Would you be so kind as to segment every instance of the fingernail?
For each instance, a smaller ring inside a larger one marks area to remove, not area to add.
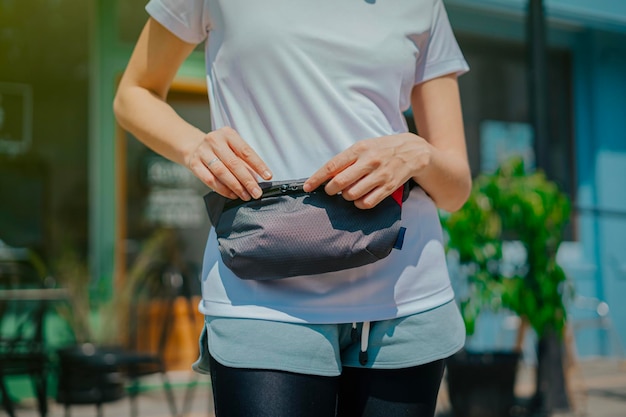
[[[250,200],[251,198],[251,197],[249,193],[245,191],[243,191],[242,195],[242,199],[246,201]]]
[[[270,179],[272,177],[272,173],[269,171],[264,171],[263,174],[263,178],[266,179]]]
[[[252,192],[253,197],[256,199],[260,198],[262,195],[262,190],[259,188],[255,188]]]

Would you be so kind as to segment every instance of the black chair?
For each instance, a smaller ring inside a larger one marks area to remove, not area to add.
[[[188,312],[191,320],[195,321],[195,311],[191,302],[192,286],[196,271],[192,265],[157,262],[149,269],[145,277],[138,282],[133,291],[134,302],[129,313],[129,337],[128,350],[122,354],[120,361],[123,365],[123,369],[130,382],[128,391],[131,401],[131,415],[135,417],[138,413],[137,406],[137,396],[141,390],[141,379],[149,375],[160,374],[172,416],[178,416],[178,409],[166,367],[165,354],[169,338],[172,332],[174,323],[174,307],[176,299],[180,296],[185,298]],[[146,326],[145,306],[156,303],[160,306],[157,319],[162,320],[157,337],[156,347],[149,349],[142,345],[140,338],[140,327]],[[193,375],[185,395],[183,410],[183,414],[191,400],[197,376]]]
[[[172,386],[167,371],[165,353],[174,324],[174,307],[177,297],[182,296],[187,300],[187,308],[191,319],[195,321],[195,309],[191,301],[196,270],[190,266],[178,266],[165,262],[156,262],[149,267],[146,273],[130,285],[132,301],[128,314],[127,326],[128,332],[126,343],[121,346],[98,346],[87,344],[72,346],[59,350],[59,383],[57,395],[57,401],[65,406],[65,416],[69,417],[71,404],[94,404],[97,408],[97,415],[102,416],[102,405],[107,402],[116,401],[127,394],[130,400],[130,415],[134,417],[139,414],[137,398],[142,390],[142,380],[146,377],[158,374],[161,378],[171,415],[175,417],[179,416],[177,405]],[[144,334],[140,329],[148,325],[146,312],[156,306],[158,311],[154,319],[159,320],[156,346],[147,346]],[[183,413],[185,413],[192,398],[197,376],[193,373],[184,398]]]
[[[47,378],[49,370],[49,356],[45,347],[44,322],[48,301],[44,299],[29,298],[27,299],[4,297],[0,301],[0,391],[4,408],[11,417],[15,417],[15,409],[12,398],[7,386],[6,377],[20,375],[25,375],[30,377],[38,403],[38,409],[41,416],[46,416],[48,411],[47,400]],[[45,288],[44,282],[31,265],[19,262],[1,262],[0,267],[0,290],[36,290]]]
[[[65,416],[70,417],[70,405],[87,404],[94,404],[96,408],[98,417],[103,415],[103,404],[121,399],[126,396],[125,380],[121,372],[122,365],[118,360],[124,357],[123,349],[116,347],[98,347],[89,343],[83,343],[62,348],[58,350],[58,371],[57,402],[64,405]]]
[[[158,264],[152,266],[143,279],[132,289],[134,302],[129,312],[129,327],[128,346],[121,359],[124,364],[124,371],[130,383],[128,390],[131,403],[131,416],[137,416],[138,412],[137,405],[137,397],[140,392],[141,379],[150,375],[159,374],[162,380],[164,390],[172,416],[177,416],[177,410],[175,398],[165,365],[164,354],[168,334],[171,328],[173,307],[175,292],[175,274],[167,270],[167,266]],[[158,338],[158,347],[155,352],[142,346],[139,339],[139,326],[146,325],[141,321],[146,317],[141,314],[142,306],[156,302],[160,303],[163,307],[162,316],[164,320],[161,326],[161,331]]]

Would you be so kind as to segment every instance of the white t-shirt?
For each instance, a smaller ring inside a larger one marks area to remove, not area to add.
[[[207,79],[213,129],[231,126],[258,152],[273,172],[275,181],[308,177],[333,156],[360,140],[408,131],[402,111],[409,109],[411,88],[416,84],[445,74],[466,72],[468,68],[451,30],[442,0],[263,0],[151,0],[146,8],[150,15],[184,41],[198,43],[206,40]],[[224,266],[219,255],[214,228],[209,235],[203,263],[201,311],[207,315],[316,323],[335,323],[382,320],[425,311],[450,301],[454,296],[448,276],[437,209],[432,201],[421,188],[415,187],[403,207],[403,226],[407,229],[402,250],[393,250],[390,256],[373,264],[339,272],[269,281],[241,280]]]

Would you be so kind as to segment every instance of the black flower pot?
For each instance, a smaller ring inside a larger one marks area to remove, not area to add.
[[[447,380],[449,395],[454,417],[509,417],[515,404],[514,388],[520,354],[516,352],[501,351],[493,352],[469,352],[464,350],[452,356],[447,362]]]
[[[93,404],[98,405],[103,403],[115,401],[122,398],[126,395],[124,380],[118,366],[117,355],[120,349],[99,347],[87,343],[61,349],[57,352],[59,361],[57,394],[56,401],[67,406],[74,404]]]

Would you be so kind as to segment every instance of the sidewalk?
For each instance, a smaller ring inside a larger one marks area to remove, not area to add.
[[[194,375],[192,372],[176,371],[167,373],[174,388],[176,404],[178,409],[179,417],[183,417],[181,413],[185,407],[184,417],[214,417],[211,391],[210,378],[204,375],[197,375],[195,389],[191,390],[192,396],[186,408],[184,404],[188,390],[189,382]],[[137,417],[172,417],[159,375],[142,378],[142,388],[148,388],[137,396],[138,409]],[[114,402],[102,404],[102,417],[127,417],[131,416],[130,398],[126,397]],[[16,417],[39,417],[35,398],[24,401],[17,406]],[[71,405],[70,410],[70,417],[98,417],[97,408],[93,405]],[[57,403],[54,399],[50,397],[48,417],[65,417],[65,410],[63,405]],[[4,417],[6,413],[0,404],[0,417]]]
[[[596,358],[580,360],[570,372],[568,379],[570,386],[568,390],[572,407],[572,411],[553,413],[552,417],[626,417],[626,361],[616,359]],[[535,369],[521,364],[518,373],[515,391],[518,398],[530,398],[535,391]],[[439,397],[437,417],[453,417],[450,407],[444,381]]]
[[[571,384],[570,390],[574,409],[567,413],[555,413],[552,417],[626,417],[626,361],[605,358],[581,360],[571,374],[569,380]],[[170,417],[166,399],[157,379],[147,382],[154,388],[139,394],[138,417]],[[199,376],[192,402],[185,417],[214,417],[209,377]],[[529,397],[534,391],[534,369],[521,365],[516,386],[516,394],[521,398]],[[123,417],[130,416],[130,405],[127,397],[118,401],[103,405],[103,417]],[[175,386],[178,407],[181,412],[186,391],[185,387],[190,375],[186,372],[176,372],[170,374]],[[450,410],[446,387],[444,381],[438,403],[437,417],[453,417]],[[88,405],[71,406],[71,417],[97,417],[96,407]],[[38,417],[34,401],[28,400],[20,404],[17,410],[17,417]],[[49,417],[64,417],[64,408],[51,399]]]

